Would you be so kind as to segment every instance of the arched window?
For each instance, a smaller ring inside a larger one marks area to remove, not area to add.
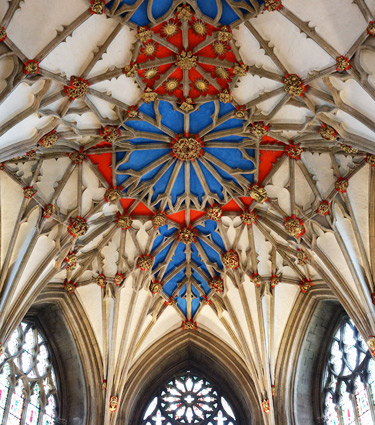
[[[143,417],[142,425],[174,425],[187,424],[212,425],[237,425],[235,414],[227,401],[223,396],[218,388],[216,388],[208,381],[204,377],[189,373],[173,377],[166,385],[161,388],[149,404]]]
[[[0,425],[54,425],[56,418],[57,400],[56,379],[51,360],[51,355],[45,340],[32,323],[22,322],[11,336],[4,353],[0,358]]]
[[[324,372],[323,381],[324,423],[328,425],[375,425],[375,363],[370,354],[367,345],[352,322],[348,317],[344,317],[333,337],[330,345],[328,361]]]

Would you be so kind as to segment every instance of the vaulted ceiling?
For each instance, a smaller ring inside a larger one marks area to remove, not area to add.
[[[375,29],[373,0],[265,0],[206,0],[181,2],[176,0],[92,0],[15,0],[0,2],[0,190],[1,198],[0,305],[1,341],[5,342],[15,325],[14,318],[24,313],[50,282],[58,283],[82,304],[100,347],[108,397],[121,392],[132,364],[156,341],[176,327],[187,333],[204,329],[218,337],[240,355],[253,377],[259,400],[270,400],[270,412],[264,414],[265,423],[274,424],[271,389],[275,382],[275,367],[286,325],[294,306],[314,288],[328,287],[349,313],[365,337],[374,329],[373,303],[375,258]],[[116,420],[107,410],[105,424]]]

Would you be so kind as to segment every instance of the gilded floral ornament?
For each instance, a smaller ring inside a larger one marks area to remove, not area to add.
[[[375,36],[375,21],[370,21],[367,28],[367,31],[369,35]]]
[[[313,286],[311,279],[305,278],[300,283],[300,289],[302,293],[306,293],[310,288],[312,286]]]
[[[157,94],[157,93],[152,90],[152,89],[148,87],[148,89],[147,87],[142,95],[143,102],[147,104],[152,102],[156,100],[158,95]]]
[[[46,148],[50,148],[55,145],[59,137],[58,136],[56,133],[56,130],[52,130],[43,136],[42,137],[39,142],[39,145],[42,147]]]
[[[193,16],[193,13],[189,5],[183,5],[177,8],[177,17],[180,21],[184,21],[186,22],[191,20]]]
[[[208,306],[212,304],[212,302],[205,294],[202,298],[202,302],[206,305],[208,305]]]
[[[109,406],[109,411],[112,413],[116,411],[118,407],[119,400],[117,396],[112,396],[110,397]]]
[[[172,156],[181,161],[193,161],[199,157],[203,154],[203,142],[195,135],[190,135],[186,134],[183,136],[179,136],[172,140]]]
[[[135,36],[135,38],[143,43],[145,43],[151,39],[153,35],[153,33],[148,27],[140,26],[137,29],[137,33]]]
[[[330,205],[329,201],[325,200],[324,200],[322,201],[321,201],[317,209],[317,213],[320,215],[325,216],[329,214],[330,210],[329,211]]]
[[[146,70],[144,74],[144,78],[147,80],[153,80],[158,74],[158,69],[157,67],[153,67]]]
[[[222,209],[220,205],[215,204],[206,208],[206,218],[217,222],[218,221],[220,220],[223,214],[223,213]]]
[[[69,234],[70,234],[74,237],[80,237],[86,234],[88,230],[89,226],[87,222],[83,217],[77,216],[76,218],[72,218],[70,219],[70,223],[67,230]]]
[[[201,20],[198,19],[194,21],[192,25],[192,29],[195,34],[201,37],[205,37],[207,34],[207,28],[206,23]]]
[[[263,413],[270,413],[270,403],[268,399],[263,399],[261,403],[263,411],[265,412]]]
[[[124,73],[128,78],[132,78],[136,76],[138,71],[138,64],[136,63],[134,64],[130,63],[130,64],[125,66],[124,69]]]
[[[233,73],[239,77],[243,77],[247,75],[248,71],[248,66],[242,63],[236,63],[233,69]]]
[[[367,163],[371,165],[373,168],[375,165],[375,155],[373,154],[367,154],[365,159]]]
[[[358,153],[358,149],[352,147],[352,146],[344,144],[340,144],[341,148],[345,153],[349,154],[353,154]]]
[[[137,267],[142,270],[144,271],[148,271],[152,268],[154,261],[154,257],[148,254],[142,254],[144,255],[140,255],[137,260]]]
[[[82,148],[80,151],[75,151],[68,154],[68,156],[74,164],[79,165],[77,164],[82,164],[86,159],[86,153],[85,153]]]
[[[212,76],[226,81],[230,79],[230,74],[228,70],[226,68],[218,66],[219,67],[215,67],[214,74],[213,72]]]
[[[158,228],[165,225],[167,222],[167,217],[165,213],[161,211],[156,211],[152,218],[152,224],[154,228]]]
[[[225,266],[230,269],[235,269],[239,267],[239,258],[238,253],[234,250],[230,250],[225,252],[222,254],[222,261],[224,265]]]
[[[175,298],[175,297],[172,296],[168,298],[169,299],[165,301],[164,304],[164,305],[169,306],[173,306],[177,304],[177,302]]]
[[[166,37],[167,38],[172,37],[177,34],[178,30],[178,21],[177,23],[175,19],[171,19],[165,23],[162,27],[161,32],[162,36]]]
[[[190,51],[184,51],[184,50],[180,52],[182,53],[176,55],[176,64],[183,70],[189,70],[196,66],[197,60],[197,56],[193,55],[194,54]]]
[[[253,273],[250,277],[251,282],[255,284],[257,286],[255,287],[260,287],[260,286],[262,282],[260,275],[257,273]]]
[[[65,269],[68,271],[74,270],[76,268],[77,264],[77,256],[75,252],[69,252],[67,256],[65,258],[66,265]]]
[[[71,76],[70,81],[70,85],[68,86],[64,86],[64,91],[67,96],[71,99],[73,100],[77,98],[83,98],[87,94],[89,86],[90,85],[88,81],[80,77],[75,76]]]
[[[101,287],[103,288],[104,287],[107,285],[106,276],[102,273],[100,273],[96,278],[96,284]]]
[[[107,142],[112,144],[116,142],[116,141],[120,135],[120,132],[118,128],[114,126],[106,126],[104,129],[100,130],[100,134],[104,139]]]
[[[272,274],[270,281],[271,287],[274,288],[279,284],[281,280],[281,276],[274,274]]]
[[[191,112],[194,108],[194,103],[192,99],[191,98],[187,98],[181,103],[180,108],[183,112],[187,113]]]
[[[125,275],[122,273],[118,272],[115,274],[114,281],[115,285],[120,286],[123,282],[125,278]]]
[[[375,359],[375,338],[374,336],[370,336],[368,340],[367,339],[367,344],[369,348],[369,350],[373,358]]]
[[[246,110],[244,105],[240,105],[236,107],[236,112],[235,110],[234,116],[239,119],[245,119],[247,117]]]
[[[290,141],[289,145],[287,146],[285,151],[288,157],[292,159],[299,160],[301,157],[301,155],[304,150],[300,145],[299,143],[295,144],[294,144]]]
[[[43,211],[43,217],[47,219],[51,217],[53,213],[54,209],[54,205],[52,204],[48,204],[44,206]]]
[[[182,322],[182,326],[181,324],[183,330],[196,330],[197,328],[197,323],[191,319],[190,320],[186,320]]]
[[[223,91],[218,94],[219,101],[223,103],[228,103],[232,102],[233,98],[233,97],[227,89],[224,89]]]
[[[328,141],[334,141],[338,138],[337,137],[338,134],[334,128],[323,123],[319,131],[320,136],[324,139]]]
[[[91,0],[90,3],[90,8],[89,8],[92,14],[96,14],[101,15],[104,13],[105,13],[105,6],[106,4],[104,0]]]
[[[344,56],[340,56],[336,58],[336,69],[338,72],[342,72],[346,71],[351,68],[351,65],[348,58]]]
[[[23,188],[24,196],[27,199],[31,199],[37,192],[38,191],[31,186],[28,186]]]
[[[258,217],[255,209],[251,210],[251,211],[248,209],[241,213],[241,219],[243,224],[247,225],[251,225],[255,223],[256,223]]]
[[[0,27],[0,42],[4,41],[7,37],[7,33],[5,28],[4,27]]]
[[[179,241],[186,245],[190,245],[190,244],[195,242],[197,234],[197,230],[193,228],[190,226],[186,226],[181,228],[180,228],[177,233],[177,237]]]
[[[77,287],[77,285],[74,281],[65,279],[63,285],[63,289],[69,293],[72,294],[74,293]]]
[[[199,91],[201,94],[205,94],[207,91],[209,87],[209,85],[208,81],[203,78],[197,78],[194,82],[193,84],[195,89]]]
[[[267,192],[265,188],[257,184],[253,184],[250,188],[249,196],[254,200],[259,203],[263,203],[267,201],[268,200],[268,196]]]
[[[230,27],[228,26],[222,26],[218,32],[217,30],[216,37],[217,35],[217,40],[223,42],[228,42],[232,40],[232,32]]]
[[[229,49],[229,45],[227,45],[227,43],[220,41],[215,41],[211,46],[214,53],[218,58],[224,58]]]
[[[252,122],[250,129],[251,134],[259,138],[261,138],[266,135],[267,135],[269,130],[269,126],[267,125],[262,121]]]
[[[153,280],[155,281],[152,281],[149,288],[152,293],[155,294],[156,294],[161,292],[163,288],[163,284],[159,281],[157,280]]]
[[[216,292],[221,293],[224,291],[224,283],[223,279],[219,276],[215,276],[208,284],[210,288],[210,289]]]
[[[148,42],[144,44],[142,48],[140,49],[141,53],[148,57],[150,59],[155,59],[155,56],[159,48],[159,44],[154,42],[155,41],[148,41]]]
[[[301,249],[297,249],[296,256],[297,256],[298,264],[302,266],[305,266],[308,262],[308,257],[306,253]]]
[[[138,112],[138,108],[134,105],[133,105],[129,107],[127,111],[127,117],[130,118],[134,118],[138,117],[139,113]]]
[[[28,75],[37,75],[39,72],[39,63],[35,60],[28,60],[24,65],[23,71]]]
[[[169,94],[173,94],[175,90],[179,88],[180,84],[179,80],[175,78],[171,78],[167,80],[163,83],[163,85]]]
[[[106,202],[108,202],[112,204],[116,203],[117,201],[121,199],[122,192],[121,191],[119,188],[108,188],[106,191],[104,198]]]
[[[293,214],[292,216],[288,217],[285,218],[283,225],[285,229],[286,232],[290,235],[296,238],[298,238],[302,236],[305,232],[304,222]]]
[[[335,183],[335,188],[338,192],[342,193],[345,193],[349,185],[349,182],[347,178],[339,177]]]
[[[117,215],[117,220],[116,218],[117,227],[121,228],[122,230],[126,230],[130,228],[132,224],[132,220],[133,221],[131,216],[127,214],[121,215],[118,212]]]
[[[287,74],[283,82],[285,91],[292,96],[303,96],[304,92],[307,90],[308,86],[303,86],[303,81],[298,75],[294,74]]]
[[[35,150],[31,150],[27,152],[26,153],[26,157],[29,159],[27,160],[32,160],[36,159],[36,152]]]

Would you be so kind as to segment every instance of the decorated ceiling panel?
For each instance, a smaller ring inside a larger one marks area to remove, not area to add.
[[[375,231],[375,152],[373,114],[375,107],[373,67],[375,26],[373,16],[375,4],[364,0],[320,2],[318,6],[306,0],[201,0],[197,1],[137,0],[68,0],[62,9],[59,1],[11,0],[0,6],[0,173],[1,205],[0,340],[5,344],[13,329],[41,293],[57,283],[61,292],[81,302],[100,348],[105,395],[105,424],[116,423],[117,413],[107,410],[109,398],[116,396],[120,405],[128,374],[137,359],[164,335],[179,328],[188,335],[205,330],[236,351],[252,375],[266,424],[275,424],[272,393],[278,359],[283,356],[286,327],[296,305],[326,288],[342,303],[364,336],[373,334]]]

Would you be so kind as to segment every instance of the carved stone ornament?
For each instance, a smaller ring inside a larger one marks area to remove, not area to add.
[[[251,134],[255,136],[256,137],[261,138],[267,134],[269,130],[269,126],[264,124],[264,122],[263,121],[259,121],[257,122],[253,122],[251,125],[250,130]]]
[[[96,14],[101,15],[105,12],[105,6],[106,4],[104,0],[91,0],[90,3],[90,10],[92,14]]]
[[[87,93],[90,85],[88,81],[80,77],[75,76],[71,76],[70,81],[70,86],[64,86],[64,91],[67,96],[71,99],[73,100],[77,98],[83,98]]]
[[[336,140],[338,134],[333,127],[323,124],[322,125],[319,131],[320,136],[324,139],[331,142]]]
[[[176,299],[172,296],[170,297],[169,298],[169,299],[164,302],[164,305],[168,306],[172,306],[177,304],[177,303]]]
[[[86,159],[86,154],[82,149],[79,151],[75,151],[68,154],[68,156],[74,164],[78,165],[79,164],[83,163]]]
[[[210,289],[216,292],[221,293],[224,291],[224,282],[222,278],[218,276],[216,276],[209,282],[208,283]]]
[[[100,130],[100,135],[103,136],[104,140],[107,142],[112,144],[116,142],[116,141],[120,135],[120,132],[118,128],[114,126],[106,126],[104,129]]]
[[[163,285],[160,281],[156,280],[155,280],[150,283],[150,288],[149,286],[150,291],[154,294],[160,293],[161,292],[163,288]]]
[[[48,204],[44,206],[43,211],[43,217],[47,219],[51,217],[53,213],[54,207],[54,205],[52,204]]]
[[[349,59],[344,56],[340,56],[336,58],[336,70],[339,72],[343,72],[351,68],[351,63],[350,65]]]
[[[349,185],[349,183],[348,179],[341,177],[335,182],[335,188],[338,192],[343,193],[345,193]]]
[[[265,412],[263,413],[270,413],[270,403],[268,399],[263,399],[261,403],[263,411]]]
[[[115,285],[120,286],[123,282],[125,278],[125,275],[122,273],[117,272],[115,275],[114,280]]]
[[[108,202],[112,204],[116,203],[117,201],[121,199],[121,195],[122,193],[120,189],[118,188],[108,188],[106,191],[104,198],[106,202]]]
[[[215,204],[206,208],[206,213],[207,219],[209,219],[217,222],[218,221],[220,220],[223,214],[223,213],[222,209],[220,205]]]
[[[63,289],[69,293],[71,294],[75,292],[77,286],[75,282],[71,280],[69,281],[66,279],[65,278],[63,285]]]
[[[311,279],[304,278],[300,283],[300,288],[302,293],[306,293],[310,288],[312,286],[313,286]]]
[[[66,265],[65,269],[69,271],[70,271],[76,268],[77,264],[77,256],[75,252],[69,252],[67,256],[65,258]]]
[[[243,77],[247,75],[248,70],[248,66],[242,63],[243,64],[238,63],[240,64],[236,64],[233,69],[233,73],[239,77]]]
[[[166,224],[167,222],[167,217],[165,213],[161,211],[156,211],[152,218],[152,223],[154,228],[158,228]]]
[[[7,33],[5,28],[4,27],[0,27],[0,42],[5,40],[7,37]]]
[[[137,63],[133,64],[132,63],[130,64],[125,66],[124,69],[124,73],[126,76],[127,77],[132,78],[136,76],[137,74],[138,69],[138,65]]]
[[[353,154],[358,153],[358,149],[352,147],[352,146],[344,144],[340,144],[341,148],[345,153],[349,154]]]
[[[151,257],[153,256],[146,254],[142,254],[144,255],[140,255],[137,260],[137,267],[142,270],[144,271],[148,271],[152,268],[154,261],[154,257]]]
[[[177,8],[177,18],[181,21],[186,21],[186,22],[191,20],[193,16],[193,13],[190,7],[191,6],[183,5]]]
[[[197,230],[189,226],[187,226],[179,229],[177,233],[177,237],[179,241],[186,245],[188,245],[195,242],[197,234]]]
[[[260,275],[257,273],[253,273],[250,277],[251,282],[252,282],[257,286],[255,287],[260,287],[260,285],[262,282]]]
[[[24,196],[27,199],[31,199],[37,192],[38,191],[31,186],[28,186],[23,188]]]
[[[369,35],[375,36],[375,21],[370,21],[367,28],[367,31]]]
[[[366,157],[366,162],[372,166],[373,168],[375,165],[375,155],[373,154],[367,154]]]
[[[35,150],[31,150],[27,152],[26,153],[26,157],[29,159],[27,160],[32,160],[36,159],[36,152]]]
[[[373,336],[369,336],[371,337],[367,340],[367,344],[369,348],[369,350],[373,358],[375,358],[375,337]]]
[[[227,42],[231,40],[232,38],[232,32],[230,27],[228,26],[222,26],[218,32],[216,33],[217,39],[218,40],[222,42]]]
[[[67,230],[69,234],[70,234],[74,237],[80,237],[86,234],[88,230],[89,227],[87,221],[83,217],[77,216],[76,218],[72,218],[70,219],[70,223]]]
[[[183,321],[181,326],[183,330],[196,330],[197,328],[197,323],[190,319],[191,320],[187,320]]]
[[[301,157],[301,155],[304,150],[298,143],[294,145],[292,142],[290,142],[288,147],[286,147],[286,150],[285,150],[288,157],[292,159],[299,160]]]
[[[324,216],[328,215],[330,211],[329,210],[330,203],[328,202],[330,201],[324,200],[322,201],[321,201],[317,209],[317,213],[320,215]]]
[[[151,81],[152,80],[158,75],[158,68],[154,67],[146,70],[143,75],[144,79],[147,80]]]
[[[235,269],[239,267],[239,258],[238,253],[234,250],[229,250],[222,254],[222,261],[224,265],[225,266],[230,269]]]
[[[251,210],[251,211],[248,209],[241,213],[241,219],[243,224],[247,225],[251,225],[255,223],[256,223],[258,217],[255,209]]]
[[[42,137],[39,142],[39,145],[44,148],[50,148],[55,145],[59,137],[58,136],[56,133],[56,130],[53,130],[49,132]]]
[[[306,90],[308,86],[303,86],[303,81],[298,75],[294,74],[287,74],[283,82],[285,91],[292,96],[303,96],[303,95]]]
[[[301,237],[305,232],[306,231],[304,225],[303,221],[295,215],[293,214],[292,216],[285,218],[284,222],[284,226],[285,230],[288,234],[297,238]]]
[[[187,98],[181,103],[180,108],[182,111],[187,113],[191,112],[194,108],[194,103],[192,99],[191,98]]]
[[[117,396],[112,396],[110,397],[109,406],[109,411],[112,413],[116,411],[118,407],[119,400]]]
[[[250,188],[249,196],[257,202],[259,203],[263,203],[267,201],[268,199],[268,195],[266,190],[264,187],[260,186],[257,184],[253,184]]]
[[[107,284],[106,278],[104,274],[102,273],[100,273],[96,278],[96,284],[101,287],[105,287]]]
[[[158,95],[157,94],[157,93],[153,91],[149,86],[144,92],[142,95],[143,102],[147,104],[152,102],[156,100]]]
[[[128,118],[134,118],[138,117],[139,113],[138,112],[138,108],[134,105],[133,105],[128,108],[127,113]]]
[[[228,103],[232,102],[233,98],[233,97],[227,89],[224,89],[223,91],[218,94],[219,101],[223,103]]]
[[[303,266],[307,264],[308,262],[308,257],[306,253],[301,249],[297,249],[297,253],[296,254],[298,262],[299,265]]]
[[[197,60],[197,56],[193,55],[191,51],[181,51],[181,53],[177,55],[176,56],[176,65],[180,67],[183,70],[189,70],[196,66]]]
[[[37,75],[39,72],[39,62],[38,62],[35,60],[28,60],[24,65],[23,71],[28,75]]]
[[[126,230],[130,228],[132,224],[132,220],[133,221],[131,216],[127,214],[121,215],[118,212],[117,215],[117,220],[116,218],[117,227],[121,228],[122,230]]]
[[[142,42],[143,43],[145,43],[151,39],[153,35],[153,33],[148,27],[140,26],[137,29],[137,34],[135,35],[136,39]]]
[[[273,274],[272,275],[270,281],[270,283],[272,287],[273,288],[274,288],[279,284],[281,279],[279,275]]]
[[[209,299],[208,298],[205,294],[202,298],[202,302],[206,305],[208,305],[208,306],[212,304],[212,301]]]
[[[172,156],[182,161],[193,161],[199,157],[203,154],[203,142],[196,136],[183,135],[185,136],[179,136],[172,141]]]
[[[2,356],[5,352],[5,347],[0,341],[0,356]]]

